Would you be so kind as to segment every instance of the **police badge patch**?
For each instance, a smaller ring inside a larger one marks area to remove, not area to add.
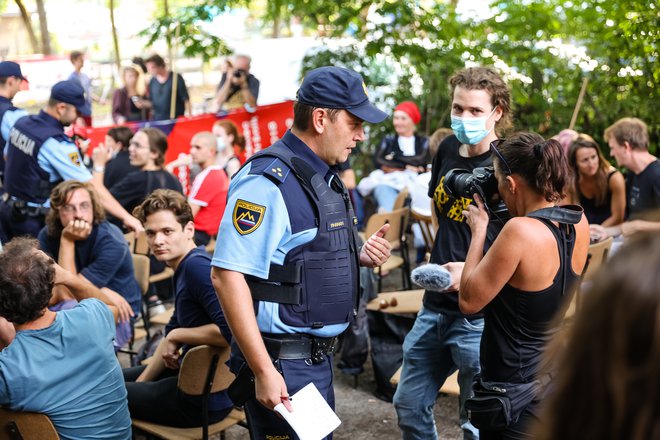
[[[242,200],[238,199],[234,208],[233,215],[233,223],[237,231],[242,235],[246,235],[256,230],[261,225],[266,208],[265,206],[255,204]]]
[[[77,166],[81,166],[81,160],[78,152],[71,152],[73,153],[69,153],[68,155],[71,161]]]

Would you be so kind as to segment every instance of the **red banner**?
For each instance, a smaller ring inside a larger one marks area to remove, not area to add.
[[[144,127],[155,127],[163,130],[168,137],[168,148],[166,156],[166,163],[176,159],[180,153],[188,154],[190,147],[190,141],[195,134],[202,131],[211,131],[213,125],[217,120],[226,118],[236,123],[246,140],[246,158],[260,150],[269,146],[282,137],[292,123],[293,113],[293,100],[270,105],[259,106],[255,112],[251,113],[241,109],[215,114],[207,114],[191,117],[181,117],[174,120],[137,122],[124,124],[136,131]],[[94,147],[104,141],[107,132],[112,126],[106,127],[94,127],[86,129],[87,138],[91,140],[91,146],[88,152],[90,154]]]

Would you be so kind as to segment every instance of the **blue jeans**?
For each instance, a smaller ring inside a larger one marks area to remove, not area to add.
[[[379,208],[383,208],[384,211],[389,212],[393,210],[396,199],[399,193],[398,190],[390,186],[381,184],[376,186],[373,191],[373,195],[377,203]]]
[[[433,415],[433,407],[439,390],[448,376],[459,369],[458,381],[460,386],[459,409],[459,421],[464,433],[464,439],[479,439],[478,430],[469,423],[465,409],[465,402],[472,394],[472,384],[474,375],[480,371],[479,354],[480,341],[483,328],[483,319],[468,320],[462,317],[432,312],[422,307],[412,329],[406,337],[403,346],[403,363],[401,376],[393,402],[396,410],[403,439],[434,440],[438,438]]]

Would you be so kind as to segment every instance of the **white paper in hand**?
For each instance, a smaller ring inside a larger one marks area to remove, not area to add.
[[[274,410],[281,414],[294,430],[301,440],[320,440],[332,432],[340,425],[341,421],[323,398],[314,384],[310,383],[290,397],[290,402],[294,412],[289,412],[282,403],[275,406]]]

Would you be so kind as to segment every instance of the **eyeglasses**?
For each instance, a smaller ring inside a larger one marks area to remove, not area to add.
[[[92,209],[92,204],[89,202],[83,202],[78,205],[73,205],[69,204],[65,205],[60,208],[61,211],[68,214],[73,213],[79,210],[82,212],[86,212]]]
[[[500,161],[506,168],[505,174],[509,175],[513,174],[509,165],[497,148],[503,141],[503,139],[498,139],[490,143],[490,148],[496,155]]]

